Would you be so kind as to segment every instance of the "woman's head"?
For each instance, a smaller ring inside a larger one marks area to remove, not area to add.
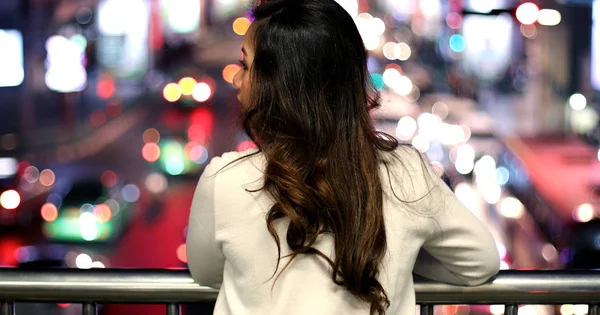
[[[241,102],[249,130],[262,144],[267,145],[273,137],[281,136],[298,139],[322,146],[333,140],[326,136],[347,136],[350,130],[356,131],[358,123],[368,118],[368,109],[376,105],[375,92],[370,86],[370,79],[367,68],[367,54],[361,37],[351,16],[333,0],[280,0],[276,1],[263,1],[253,10],[254,20],[243,42],[243,69],[235,76],[234,83],[239,90],[238,98]]]
[[[315,254],[326,260],[332,266],[332,281],[344,287],[357,297],[371,304],[371,313],[382,314],[389,303],[386,293],[377,279],[379,264],[383,258],[386,247],[382,185],[379,173],[381,151],[392,151],[399,145],[391,136],[375,131],[368,111],[379,105],[378,92],[372,87],[367,66],[367,53],[352,17],[333,0],[262,0],[253,10],[254,20],[243,42],[243,68],[233,80],[239,91],[238,97],[241,102],[245,128],[266,158],[264,189],[272,195],[275,202],[267,215],[267,226],[279,249],[280,239],[275,229],[274,221],[284,217],[290,221],[285,239],[293,252],[292,259],[299,254]],[[331,259],[312,247],[318,236],[328,233],[334,237],[335,256]]]

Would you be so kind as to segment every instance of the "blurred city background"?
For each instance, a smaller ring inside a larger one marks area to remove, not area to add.
[[[251,21],[246,0],[0,0],[0,266],[26,268],[186,268],[186,227],[193,191],[206,162],[224,152],[255,147],[239,126],[239,105],[231,81],[239,67],[241,41]],[[600,267],[600,93],[600,11],[600,0],[337,0],[354,18],[370,55],[369,68],[373,82],[382,93],[383,106],[372,114],[377,127],[425,152],[437,167],[445,172],[458,198],[491,228],[505,269],[567,269]],[[18,314],[76,314],[81,306],[66,304],[17,304]],[[519,308],[522,315],[550,314],[587,315],[586,305],[563,305],[548,307],[526,305]],[[438,314],[504,314],[503,306],[450,306],[437,308]],[[101,314],[159,314],[165,307],[102,305]],[[195,305],[186,309],[189,314],[208,314],[211,306]]]

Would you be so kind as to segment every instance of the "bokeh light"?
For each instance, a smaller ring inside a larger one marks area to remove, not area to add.
[[[184,243],[178,246],[176,250],[176,255],[179,260],[184,263],[187,263],[188,260],[187,259],[186,244]]]
[[[212,90],[210,86],[206,83],[204,82],[200,82],[193,87],[192,96],[196,101],[200,102],[204,102],[211,98],[212,94]]]
[[[240,17],[236,19],[235,19],[232,25],[233,30],[236,34],[244,36],[251,24],[251,22],[248,18],[244,17]]]
[[[143,142],[146,143],[158,143],[160,139],[160,134],[157,129],[153,128],[148,128],[150,129],[145,130],[143,134]]]
[[[579,93],[574,93],[576,94],[571,95],[568,102],[570,107],[574,110],[576,111],[580,111],[586,108],[587,104],[587,100],[585,96]]]
[[[168,182],[166,177],[163,174],[159,173],[150,173],[146,178],[145,182],[145,186],[148,191],[152,193],[157,194],[164,192],[168,186]]]
[[[115,172],[108,170],[102,173],[100,178],[101,182],[104,186],[109,188],[113,187],[117,184],[118,180],[118,177]]]
[[[237,145],[236,150],[240,152],[248,150],[248,149],[257,148],[256,144],[253,141],[249,140],[244,140],[246,141],[242,141]]]
[[[93,213],[95,217],[97,222],[101,223],[105,223],[109,221],[112,217],[112,211],[110,207],[108,205],[104,204],[99,204],[93,207]]]
[[[163,95],[165,99],[169,102],[174,102],[178,101],[181,97],[182,95],[182,91],[179,85],[175,83],[169,83],[164,87],[163,91]]]
[[[182,95],[186,95],[187,96],[192,95],[192,91],[197,82],[194,78],[188,77],[184,77],[178,82],[181,92]]]
[[[539,11],[538,16],[538,23],[541,25],[549,26],[553,26],[557,25],[561,22],[562,18],[561,14],[559,11],[552,9],[543,9]]]
[[[86,212],[81,213],[79,218],[80,234],[83,239],[87,241],[92,241],[98,238],[98,230],[97,226],[96,217],[93,213]],[[90,264],[91,266],[91,261]],[[78,266],[79,268],[79,263]]]
[[[518,21],[523,24],[527,25],[535,23],[538,19],[539,13],[540,10],[536,4],[529,2],[527,2],[520,5],[517,9],[515,14]]]
[[[52,203],[45,203],[41,208],[40,212],[42,219],[48,222],[52,222],[56,220],[58,217],[58,210],[56,206]]]
[[[9,210],[16,209],[19,205],[21,201],[21,198],[19,194],[16,190],[11,189],[3,192],[0,196],[0,205],[4,208]]]
[[[132,184],[129,184],[124,186],[121,192],[122,192],[123,199],[129,202],[135,202],[140,198],[140,194],[141,194],[140,190],[136,185]]]
[[[582,204],[573,211],[573,218],[575,221],[582,222],[588,222],[592,220],[595,216],[595,211],[594,206],[589,203],[586,203]]]
[[[497,204],[500,214],[507,218],[517,219],[522,217],[524,213],[524,207],[522,203],[515,197],[510,196],[503,199]]]
[[[233,79],[236,74],[240,71],[241,67],[240,65],[234,64],[229,64],[224,67],[222,74],[224,81],[228,82],[229,83],[233,83]]]
[[[142,151],[142,155],[145,160],[149,162],[156,162],[160,157],[160,148],[157,143],[152,142],[148,142],[143,146]]]
[[[40,173],[39,180],[41,184],[48,187],[53,185],[55,181],[55,175],[53,171],[49,169],[45,169]]]

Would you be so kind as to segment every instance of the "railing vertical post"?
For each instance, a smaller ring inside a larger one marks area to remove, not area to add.
[[[178,304],[170,303],[166,305],[166,314],[169,315],[180,315],[180,304]]]
[[[505,305],[505,310],[504,315],[517,315],[518,313],[518,305]]]
[[[600,315],[600,305],[589,305],[588,308],[588,314],[591,315]]]
[[[434,305],[424,304],[422,305],[420,305],[420,315],[433,315],[434,313]]]
[[[93,302],[89,303],[86,303],[82,304],[82,315],[97,315],[97,304]]]
[[[12,302],[0,302],[0,315],[14,315],[15,313],[14,307],[14,303]]]

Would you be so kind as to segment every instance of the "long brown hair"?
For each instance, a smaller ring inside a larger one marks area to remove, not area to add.
[[[357,297],[371,304],[370,314],[384,314],[389,304],[387,294],[378,279],[379,267],[386,250],[386,235],[383,211],[383,190],[379,171],[383,152],[392,152],[400,145],[394,138],[374,128],[369,112],[380,105],[379,94],[373,86],[367,66],[367,52],[353,20],[346,11],[333,0],[274,0],[260,2],[251,10],[255,19],[250,33],[255,53],[254,60],[250,68],[251,100],[243,109],[243,122],[246,132],[257,145],[267,161],[263,188],[276,200],[266,217],[268,229],[277,244],[279,258],[281,259],[280,239],[275,229],[275,221],[284,217],[290,221],[285,240],[292,252],[291,257],[281,273],[298,254],[315,254],[326,260],[332,268],[331,280],[348,290]],[[331,259],[312,246],[323,233],[329,233],[334,239],[335,256]]]

